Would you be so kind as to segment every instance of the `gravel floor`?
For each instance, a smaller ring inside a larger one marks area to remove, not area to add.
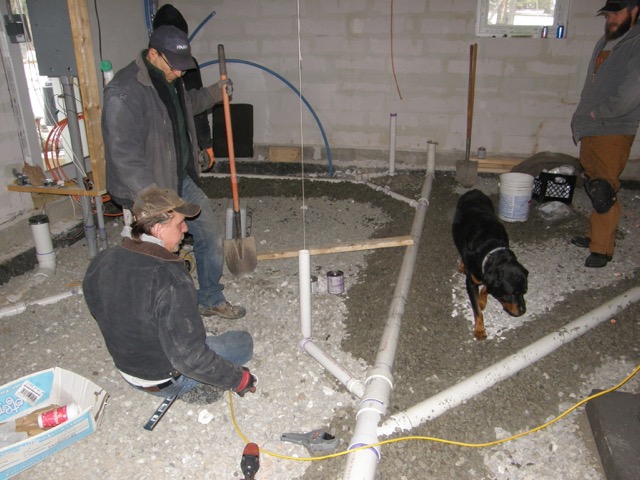
[[[395,386],[388,414],[400,412],[509,355],[638,284],[640,212],[640,194],[632,186],[621,191],[624,210],[614,261],[601,270],[583,268],[586,252],[570,245],[567,238],[585,232],[589,203],[582,190],[577,191],[568,217],[552,222],[544,219],[534,202],[528,221],[507,224],[514,251],[530,272],[527,315],[512,319],[490,298],[485,315],[489,339],[481,343],[473,340],[471,314],[449,229],[457,197],[463,192],[452,173],[437,173],[395,363]],[[245,442],[235,430],[227,394],[208,404],[204,396],[176,402],[152,433],[141,428],[160,402],[156,398],[128,387],[116,371],[82,297],[73,297],[48,306],[31,306],[25,313],[0,319],[3,368],[0,383],[56,365],[85,376],[109,391],[110,400],[98,432],[17,476],[32,479],[58,478],[215,479],[241,478],[240,459]],[[241,321],[205,320],[212,333],[235,328],[248,330],[255,338],[255,357],[249,366],[259,377],[258,393],[241,399],[233,397],[234,414],[242,434],[265,450],[289,457],[309,457],[305,448],[279,441],[282,432],[302,432],[322,427],[340,439],[344,450],[354,430],[357,401],[316,362],[299,350],[298,260],[294,258],[262,261],[252,276],[236,279],[227,272],[223,279],[228,300],[245,305],[249,315]],[[628,375],[639,362],[639,308],[636,304],[617,315],[616,322],[606,322],[527,369],[413,431],[396,435],[425,435],[467,442],[492,441],[545,423],[596,388],[609,388]],[[408,204],[354,182],[301,181],[242,178],[239,189],[252,215],[252,231],[260,252],[290,250],[408,234],[415,210]],[[584,411],[580,409],[546,430],[497,446],[478,450],[423,441],[400,442],[383,447],[377,477],[383,479],[423,478],[446,479],[544,479],[567,478],[604,479]],[[378,348],[404,249],[389,249],[311,256],[312,272],[319,277],[318,293],[312,296],[313,333],[320,347],[358,378],[364,379]],[[342,479],[345,457],[313,462],[263,455],[257,479]],[[56,278],[22,294],[25,301],[56,294],[81,281],[88,262],[86,245],[83,241],[59,250]],[[420,171],[407,171],[393,177],[380,176],[367,179],[410,198],[418,198],[424,177]],[[206,178],[203,185],[223,219],[229,195],[228,178]],[[343,270],[346,293],[334,295],[326,293],[326,271]],[[33,271],[0,286],[1,303],[24,288]],[[497,201],[497,176],[480,176],[476,185]],[[110,244],[118,242],[119,223],[108,221]],[[640,379],[633,378],[622,390],[640,393]],[[364,180],[355,169],[337,172],[339,177]]]

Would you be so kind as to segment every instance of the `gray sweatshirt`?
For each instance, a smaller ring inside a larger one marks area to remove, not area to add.
[[[589,136],[620,135],[635,135],[640,121],[640,24],[636,24],[613,47],[609,55],[595,73],[595,63],[598,56],[605,46],[607,42],[604,36],[596,44],[589,65],[580,101],[572,118],[571,125],[574,142],[577,144],[581,138]]]

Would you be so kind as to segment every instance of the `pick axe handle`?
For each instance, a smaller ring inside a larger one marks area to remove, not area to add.
[[[240,212],[239,198],[237,182],[233,136],[229,98],[227,91],[226,86],[223,86],[222,91],[224,113],[226,130],[227,144],[229,160],[234,213]],[[219,63],[220,79],[224,80],[228,79],[226,68],[226,60],[223,44],[218,44],[218,57]]]
[[[470,57],[469,78],[468,93],[467,116],[467,129],[466,146],[465,161],[468,162],[470,157],[470,150],[472,133],[472,129],[474,105],[475,87],[476,69],[477,49],[478,45],[475,43],[470,46]]]

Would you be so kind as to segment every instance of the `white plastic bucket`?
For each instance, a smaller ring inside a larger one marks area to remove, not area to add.
[[[523,173],[506,173],[500,175],[499,190],[499,210],[498,214],[500,219],[509,222],[526,221],[528,217],[533,188],[534,176]]]

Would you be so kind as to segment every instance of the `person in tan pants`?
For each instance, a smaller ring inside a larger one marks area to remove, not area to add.
[[[594,49],[588,69],[580,101],[573,116],[571,124],[574,142],[580,142],[580,161],[586,176],[585,189],[591,200],[593,207],[587,236],[578,236],[571,239],[571,243],[583,248],[589,248],[590,253],[585,262],[585,267],[598,268],[606,266],[613,257],[616,233],[622,208],[617,196],[620,185],[620,176],[625,168],[640,121],[640,27],[637,22],[640,9],[637,0],[607,0],[605,6],[599,10],[598,15],[603,15],[606,19],[604,36],[600,38]]]

